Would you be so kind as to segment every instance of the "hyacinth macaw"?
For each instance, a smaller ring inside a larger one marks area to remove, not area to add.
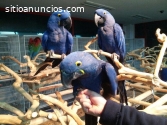
[[[47,29],[44,33],[42,39],[42,44],[43,50],[47,53],[52,53],[64,55],[68,55],[71,52],[73,44],[73,38],[71,34],[68,30],[70,28],[71,28],[72,23],[71,19],[70,14],[69,12],[65,10],[63,10],[56,12],[52,13],[48,21],[47,25]],[[63,59],[54,59],[49,57],[48,56],[44,62],[52,62],[52,68],[57,66],[62,60]],[[35,74],[35,75],[39,73],[39,72],[44,69],[49,65],[43,65]]]
[[[41,39],[38,37],[34,38],[36,39],[30,38],[28,44],[29,55],[31,60],[40,52],[41,46]]]
[[[124,36],[123,31],[119,24],[116,23],[114,17],[107,11],[103,9],[97,9],[95,12],[95,18],[94,16],[95,22],[96,26],[97,24],[98,30],[98,45],[100,49],[106,52],[108,52],[112,54],[114,54],[118,56],[120,62],[122,63],[124,62],[125,52],[126,54],[125,45],[125,40]],[[127,105],[127,96],[125,88],[125,81],[119,81],[118,84],[118,86],[120,94],[120,102],[122,103],[126,103]],[[118,75],[118,69],[114,62],[111,59],[111,58],[106,57],[108,61],[109,62],[113,65]]]
[[[61,80],[62,83],[65,87],[70,88],[72,84],[73,88],[73,92],[74,96],[75,97],[78,91],[78,89],[87,89],[100,93],[101,88],[103,88],[103,96],[106,98],[110,96],[108,95],[115,96],[117,93],[117,88],[116,73],[114,67],[110,64],[104,61],[95,59],[91,54],[85,52],[78,51],[70,53],[65,59],[64,58],[60,64]],[[85,117],[86,120],[85,121],[86,125],[97,125],[97,118],[93,116],[86,114]]]

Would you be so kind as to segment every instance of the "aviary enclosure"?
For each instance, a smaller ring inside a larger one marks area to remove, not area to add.
[[[18,98],[8,98],[8,95],[4,95],[1,91],[1,97],[0,108],[4,111],[0,115],[0,124],[31,125],[35,125],[39,124],[44,125],[84,125],[84,121],[83,119],[84,114],[79,103],[74,99],[70,105],[68,100],[73,98],[72,93],[72,89],[67,89],[63,88],[61,83],[59,67],[53,68],[49,66],[44,70],[37,75],[33,76],[34,73],[40,68],[39,63],[42,59],[41,57],[50,56],[43,53],[39,53],[34,60],[30,60],[29,56],[26,55],[24,56],[25,62],[17,60],[18,58],[22,58],[20,54],[17,58],[12,51],[9,56],[9,52],[1,57],[2,60],[10,59],[10,63],[14,63],[16,67],[19,66],[20,68],[19,73],[4,64],[0,63],[0,68],[1,72],[0,79],[4,85],[7,80],[12,79],[12,84],[14,86],[4,90],[11,94],[14,88],[18,93],[13,93]],[[126,59],[128,60],[131,59],[140,61],[141,63],[140,67],[142,67],[144,71],[139,71],[129,64],[121,64],[116,57],[114,60],[119,69],[119,75],[117,76],[117,80],[126,80],[126,88],[128,95],[128,101],[129,105],[134,107],[141,111],[146,112],[150,114],[167,116],[167,82],[161,79],[160,73],[161,69],[165,69],[166,65],[166,61],[167,35],[160,33],[160,29],[156,29],[157,42],[161,43],[157,46],[152,48],[145,48],[137,49],[127,53]],[[91,53],[98,59],[102,59],[97,56],[98,50],[93,50],[88,47],[97,40],[97,37],[88,42],[85,46],[85,52]],[[40,106],[45,103],[53,110],[46,110]],[[113,57],[111,53],[101,52],[101,56]],[[23,103],[29,104],[29,108],[25,110],[22,106]],[[50,55],[51,58],[61,58],[61,55]],[[19,106],[17,105],[11,104],[12,100],[17,100]],[[51,90],[52,89],[56,90],[49,94],[42,92]],[[116,96],[114,100],[115,101],[119,102],[119,96]],[[30,73],[25,72],[28,66]],[[12,50],[18,53],[23,53],[16,50]],[[49,84],[56,82],[58,84]],[[24,103],[23,99],[27,99]]]

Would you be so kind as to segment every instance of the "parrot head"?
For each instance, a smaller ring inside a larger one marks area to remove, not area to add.
[[[104,26],[106,23],[111,22],[108,24],[114,24],[115,23],[115,19],[114,18],[107,10],[101,9],[97,9],[95,12],[95,16],[94,17],[95,23],[97,27],[102,26]]]
[[[34,40],[36,46],[40,45],[41,43],[41,39],[38,37],[37,36]]]
[[[73,87],[71,85],[72,80],[74,80],[78,78],[83,78],[91,75],[95,75],[93,74],[97,72],[95,70],[97,69],[98,63],[96,59],[90,54],[85,52],[78,51],[70,53],[65,59],[62,59],[64,60],[60,63],[61,79],[62,83],[65,87],[69,88]]]
[[[48,27],[52,27],[63,26],[68,30],[70,29],[72,25],[72,21],[70,15],[70,13],[69,12],[65,10],[60,10],[62,11],[59,11],[52,13],[48,21]]]

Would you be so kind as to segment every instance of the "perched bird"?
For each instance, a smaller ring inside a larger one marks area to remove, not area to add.
[[[97,24],[98,30],[98,45],[100,49],[106,52],[117,55],[119,59],[119,60],[122,64],[124,61],[126,51],[125,48],[125,40],[124,36],[123,31],[119,24],[116,23],[114,17],[107,11],[103,9],[97,9],[95,12],[95,18],[94,16],[95,22],[96,26]],[[120,81],[119,80],[118,85],[120,96],[120,102],[122,103],[126,103],[127,105],[127,94],[125,88],[125,81]],[[109,63],[111,63],[114,67],[118,75],[118,69],[117,67],[111,58],[106,57]]]
[[[114,97],[117,93],[117,88],[116,73],[112,65],[104,61],[95,59],[91,54],[84,52],[78,51],[70,53],[65,59],[64,58],[60,64],[61,77],[61,81],[64,86],[68,88],[70,88],[72,84],[73,88],[73,90],[74,98],[78,92],[79,89],[87,89],[100,93],[100,91],[103,87],[103,95],[105,98],[113,96]],[[97,125],[97,118],[93,116],[86,114],[85,117],[86,118],[85,122],[87,122],[86,125]]]
[[[44,33],[42,39],[42,46],[44,51],[49,54],[55,53],[56,54],[61,54],[63,58],[63,55],[67,55],[71,52],[73,44],[73,38],[71,34],[68,30],[70,28],[71,28],[72,23],[69,11],[63,10],[61,11],[60,11],[52,13],[48,21],[47,25],[47,29]],[[38,69],[38,70],[35,74],[35,75],[39,73],[39,72],[44,69],[49,65],[43,65],[46,62],[52,62],[52,68],[57,66],[61,61],[63,59],[55,59],[48,57],[47,57],[43,64],[40,64],[43,66]]]
[[[41,46],[41,39],[38,37],[34,38],[36,39],[30,38],[28,44],[29,55],[31,60],[34,59],[35,56],[40,52]]]

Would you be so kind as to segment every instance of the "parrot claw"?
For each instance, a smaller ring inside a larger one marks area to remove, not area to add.
[[[66,54],[62,54],[61,57],[63,60],[66,56]]]
[[[50,57],[54,55],[54,51],[52,50],[48,51],[47,50],[47,54],[46,57]]]
[[[119,61],[120,56],[118,54],[114,53],[111,54],[111,60],[112,58],[113,62],[116,57]]]
[[[99,51],[98,49],[97,55],[100,56],[102,52],[101,48]]]

